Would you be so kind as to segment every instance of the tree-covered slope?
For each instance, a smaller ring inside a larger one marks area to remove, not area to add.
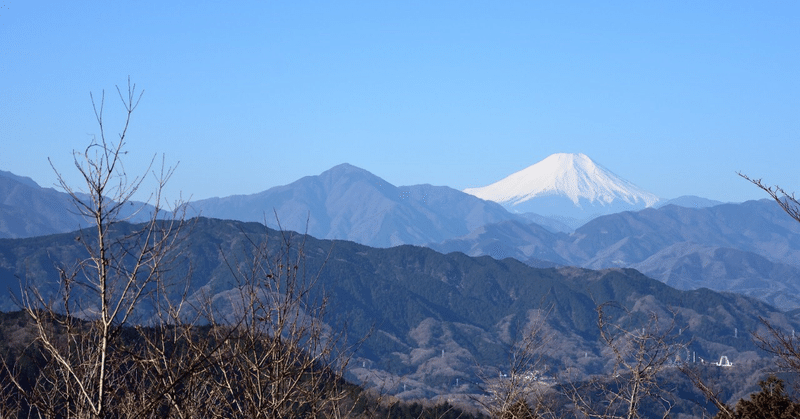
[[[360,380],[384,387],[388,391],[410,397],[450,393],[457,379],[461,386],[472,386],[486,370],[502,371],[508,364],[508,354],[525,329],[542,321],[541,332],[551,338],[542,352],[550,374],[555,376],[568,369],[584,374],[603,372],[607,361],[598,339],[596,306],[609,301],[617,302],[621,309],[610,313],[617,320],[636,328],[652,312],[665,321],[675,320],[676,330],[692,351],[706,360],[725,355],[734,361],[760,358],[746,333],[759,329],[759,317],[767,318],[788,331],[800,326],[773,307],[749,298],[702,289],[682,292],[630,269],[591,270],[576,268],[537,269],[511,258],[498,260],[488,257],[469,257],[461,253],[442,254],[427,248],[407,245],[387,249],[373,248],[346,241],[320,240],[290,232],[281,233],[257,224],[201,218],[191,221],[180,254],[169,273],[176,282],[173,299],[183,294],[180,280],[190,274],[188,299],[198,304],[204,297],[227,296],[237,287],[236,272],[245,272],[253,245],[266,240],[271,253],[276,255],[289,239],[294,249],[302,249],[305,259],[300,267],[307,278],[318,278],[314,289],[329,296],[327,325],[346,329],[352,343],[366,337],[355,352],[352,373]],[[5,289],[18,290],[20,281],[47,289],[57,281],[55,266],[72,266],[83,254],[83,246],[74,233],[26,239],[0,239],[0,284]],[[10,310],[16,307],[9,293],[2,298],[2,310]]]

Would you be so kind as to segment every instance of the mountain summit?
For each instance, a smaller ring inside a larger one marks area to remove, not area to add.
[[[246,221],[266,222],[268,226],[303,232],[321,238],[350,240],[376,247],[387,247],[405,244],[421,245],[462,236],[483,225],[519,218],[496,203],[488,202],[449,187],[427,185],[395,186],[368,171],[349,164],[341,164],[315,176],[307,176],[287,185],[277,186],[256,194],[206,199],[192,202],[191,207],[198,213],[208,217]]]
[[[598,216],[628,210],[636,210],[652,206],[659,200],[656,196],[645,191],[593,161],[585,154],[559,153],[550,156],[539,162],[488,186],[464,189],[464,192],[486,200],[497,202],[514,212],[523,213],[529,212],[562,219],[573,225],[582,223]]]

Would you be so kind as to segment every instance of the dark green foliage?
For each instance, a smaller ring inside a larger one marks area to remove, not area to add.
[[[715,419],[795,419],[800,417],[800,403],[791,400],[785,392],[783,381],[773,375],[758,383],[761,388],[760,392],[752,394],[749,400],[741,399],[732,411],[732,415],[721,411],[715,417]]]

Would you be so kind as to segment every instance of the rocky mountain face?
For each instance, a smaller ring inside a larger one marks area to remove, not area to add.
[[[762,328],[759,317],[768,319],[783,330],[800,329],[800,322],[762,302],[738,295],[713,292],[709,290],[679,291],[630,269],[533,268],[511,258],[500,260],[489,257],[469,257],[461,253],[442,254],[427,248],[407,245],[385,249],[369,247],[347,241],[332,241],[296,236],[289,242],[302,244],[305,257],[301,267],[329,297],[326,322],[332,329],[345,327],[352,340],[367,339],[357,346],[352,362],[353,379],[406,399],[479,393],[480,379],[507,371],[511,349],[534,326],[551,346],[542,347],[542,372],[550,377],[563,377],[568,370],[574,379],[587,374],[607,372],[609,354],[598,338],[596,305],[616,301],[618,309],[608,314],[628,327],[638,327],[655,312],[667,325],[675,318],[674,338],[686,344],[685,360],[690,352],[703,359],[716,360],[723,354],[736,363],[756,362],[764,357],[745,334]],[[246,268],[253,245],[266,242],[270,256],[278,254],[288,234],[269,230],[260,224],[202,218],[193,223],[176,262],[168,271],[178,290],[173,295],[183,295],[183,279],[190,275],[189,301],[227,301],[236,294],[237,282],[232,273],[239,267]],[[68,265],[85,256],[83,245],[74,233],[24,239],[0,239],[0,287],[18,291],[20,278],[42,289],[45,299],[53,296],[56,273],[53,263]],[[17,308],[8,294],[0,298],[0,308],[7,310]],[[132,229],[121,224],[120,235]],[[146,308],[137,318],[147,320]]]

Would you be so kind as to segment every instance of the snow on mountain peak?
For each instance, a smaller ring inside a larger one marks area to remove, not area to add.
[[[580,207],[582,198],[593,205],[604,206],[623,202],[630,205],[649,207],[659,201],[656,196],[645,191],[591,160],[588,156],[580,153],[558,153],[549,156],[541,161],[488,186],[464,189],[464,192],[486,200],[497,202],[507,206],[516,206],[533,198],[556,195],[565,197],[572,201],[575,206]]]

